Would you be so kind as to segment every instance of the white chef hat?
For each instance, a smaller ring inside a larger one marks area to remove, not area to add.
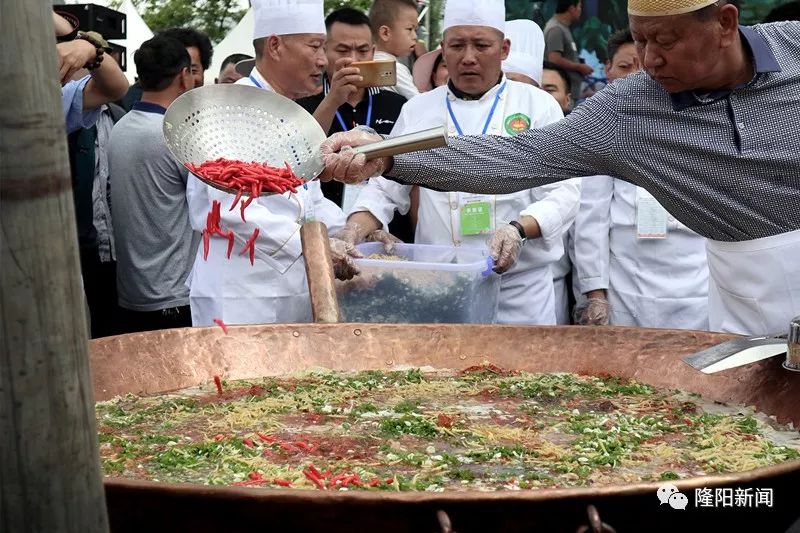
[[[505,22],[505,36],[511,40],[511,49],[508,57],[503,63],[503,72],[514,72],[526,75],[541,85],[545,45],[542,29],[532,20],[520,19]]]
[[[324,13],[323,0],[251,0],[255,18],[253,40],[273,35],[305,34],[309,33],[316,34],[326,34],[324,19]]]
[[[445,6],[443,31],[455,26],[484,26],[494,28],[501,32],[505,32],[505,4],[504,0],[448,0]]]

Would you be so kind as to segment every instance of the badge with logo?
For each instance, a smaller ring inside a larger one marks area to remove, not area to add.
[[[522,113],[517,113],[507,117],[505,120],[505,129],[507,133],[513,136],[529,129],[531,125],[530,117]]]

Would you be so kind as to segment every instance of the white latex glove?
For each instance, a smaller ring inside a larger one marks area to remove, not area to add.
[[[361,126],[347,132],[342,132],[334,134],[321,144],[320,151],[325,168],[318,178],[322,181],[329,181],[333,179],[348,184],[356,184],[372,177],[380,176],[390,164],[391,157],[379,158],[368,161],[364,155],[355,153],[352,148],[379,141],[384,139],[372,130]]]
[[[575,309],[575,322],[579,325],[592,325],[603,326],[609,324],[609,316],[610,306],[607,298],[593,297],[587,299],[585,303]]]
[[[384,249],[387,254],[393,254],[395,250],[395,245],[399,243],[403,243],[403,241],[390,233],[379,228],[368,235],[365,240],[368,242],[380,242],[384,245]]]
[[[360,270],[354,263],[353,258],[360,258],[364,256],[356,249],[354,245],[338,238],[332,236],[330,243],[331,254],[335,277],[340,280],[348,280],[359,274]]]
[[[511,224],[507,224],[497,229],[491,238],[488,246],[491,255],[495,263],[493,270],[498,273],[503,273],[513,266],[517,259],[523,245],[523,241],[517,228]]]
[[[365,230],[362,224],[354,222],[348,222],[343,229],[336,233],[334,237],[347,243],[354,246],[363,242],[381,242],[384,246],[385,253],[393,254],[395,244],[403,242],[393,235],[381,229],[375,230],[363,237]]]
[[[343,241],[352,246],[359,244],[363,241],[361,236],[363,233],[362,225],[354,222],[348,222],[341,230],[334,234],[333,238]]]

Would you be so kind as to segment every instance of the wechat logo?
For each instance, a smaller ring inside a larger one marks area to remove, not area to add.
[[[667,504],[674,509],[679,510],[685,510],[688,504],[688,500],[687,496],[681,493],[675,485],[667,483],[660,486],[657,491],[657,496],[661,505]]]

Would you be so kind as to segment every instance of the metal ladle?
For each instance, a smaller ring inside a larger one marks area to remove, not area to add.
[[[287,161],[297,176],[309,182],[314,179],[325,169],[318,149],[327,136],[314,117],[293,101],[274,92],[247,86],[231,84],[215,84],[194,89],[180,96],[169,106],[164,117],[163,130],[166,143],[175,158],[183,164],[198,164],[219,158],[261,162],[281,168]],[[371,159],[439,147],[447,145],[447,133],[443,126],[373,143],[355,148],[355,152],[364,154]],[[239,191],[197,177],[214,188],[234,194]],[[262,196],[275,194],[264,190]]]

